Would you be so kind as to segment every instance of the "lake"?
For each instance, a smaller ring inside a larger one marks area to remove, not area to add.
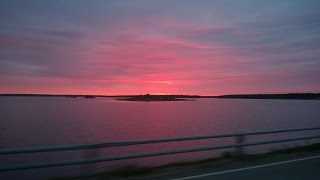
[[[10,148],[93,143],[149,139],[226,133],[311,127],[320,126],[320,100],[266,100],[232,99],[196,99],[196,101],[152,102],[140,102],[118,101],[113,98],[96,98],[92,99],[80,98],[48,97],[0,97],[0,148]],[[150,158],[103,163],[92,165],[81,165],[65,167],[58,167],[0,173],[0,179],[16,178],[31,179],[41,179],[49,177],[90,173],[130,164],[151,165],[159,165],[179,161],[197,160],[221,155],[222,151],[207,151],[209,152],[191,153]],[[232,143],[234,139],[225,139],[221,140],[201,140],[197,142],[186,142],[143,145],[137,147],[115,148],[104,149],[97,153],[101,155],[114,155],[122,153],[135,153],[196,146]],[[81,158],[86,155],[86,151],[76,151],[74,152],[62,152],[16,155],[0,156],[0,165],[10,164],[18,162],[31,162],[51,160],[61,160]],[[247,148],[245,152],[252,153],[266,152],[272,149],[298,143]],[[279,137],[277,134],[271,137]],[[264,136],[262,140],[268,138]],[[256,140],[252,138],[248,140]]]

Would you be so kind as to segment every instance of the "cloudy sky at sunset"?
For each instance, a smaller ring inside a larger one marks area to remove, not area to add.
[[[144,94],[148,93],[213,95],[241,93],[276,93],[299,92],[320,92],[320,0],[152,0],[4,0],[0,0],[0,93],[41,93],[64,94],[103,94],[107,95],[124,94]]]

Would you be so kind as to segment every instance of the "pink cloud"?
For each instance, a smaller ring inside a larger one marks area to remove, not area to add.
[[[11,88],[17,92],[36,93],[83,94],[138,94],[153,93],[162,94],[205,94],[209,95],[230,93],[257,92],[267,89],[271,92],[273,87],[277,86],[286,89],[282,83],[291,78],[308,76],[304,74],[286,72],[282,74],[275,70],[272,64],[264,64],[265,59],[260,56],[264,51],[273,52],[286,52],[270,45],[258,44],[243,47],[226,43],[220,43],[213,38],[210,42],[206,38],[223,36],[227,42],[236,37],[245,39],[258,32],[253,31],[248,32],[237,31],[224,24],[187,23],[174,20],[167,20],[159,18],[144,18],[129,22],[118,22],[113,26],[86,35],[73,32],[50,31],[49,37],[34,37],[24,38],[19,47],[21,56],[16,59],[21,63],[16,66],[16,80],[11,77],[0,76],[1,80],[6,80],[0,87],[0,92],[9,92]],[[17,43],[15,39],[0,38],[0,47],[5,47]],[[51,40],[52,36],[57,36],[64,41]],[[37,64],[37,69],[27,69],[31,65]],[[25,73],[19,70],[18,66],[22,69],[30,71]],[[308,86],[314,86],[312,81]],[[294,88],[299,89],[295,84]],[[227,35],[232,35],[231,39]]]

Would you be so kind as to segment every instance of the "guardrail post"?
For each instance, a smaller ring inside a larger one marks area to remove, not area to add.
[[[245,143],[245,136],[243,135],[239,135],[235,137],[236,143],[236,145],[238,145],[235,150],[236,152],[235,151],[236,156],[243,156],[244,154],[244,146],[243,148],[242,144]]]
[[[84,153],[83,158],[86,159],[90,159],[99,157],[101,153],[100,154],[100,150],[97,146],[97,148],[92,147],[94,148],[84,150]],[[91,174],[95,174],[96,173],[97,165],[96,163],[88,165],[83,165],[81,168],[81,174],[84,176]]]

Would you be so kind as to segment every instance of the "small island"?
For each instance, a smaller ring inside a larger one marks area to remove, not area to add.
[[[145,95],[131,96],[127,97],[117,98],[117,100],[124,101],[142,101],[146,102],[155,101],[193,101],[195,100],[190,98],[194,98],[193,96],[175,95],[153,95],[147,94]]]
[[[91,95],[85,95],[84,98],[95,98],[95,96]]]

